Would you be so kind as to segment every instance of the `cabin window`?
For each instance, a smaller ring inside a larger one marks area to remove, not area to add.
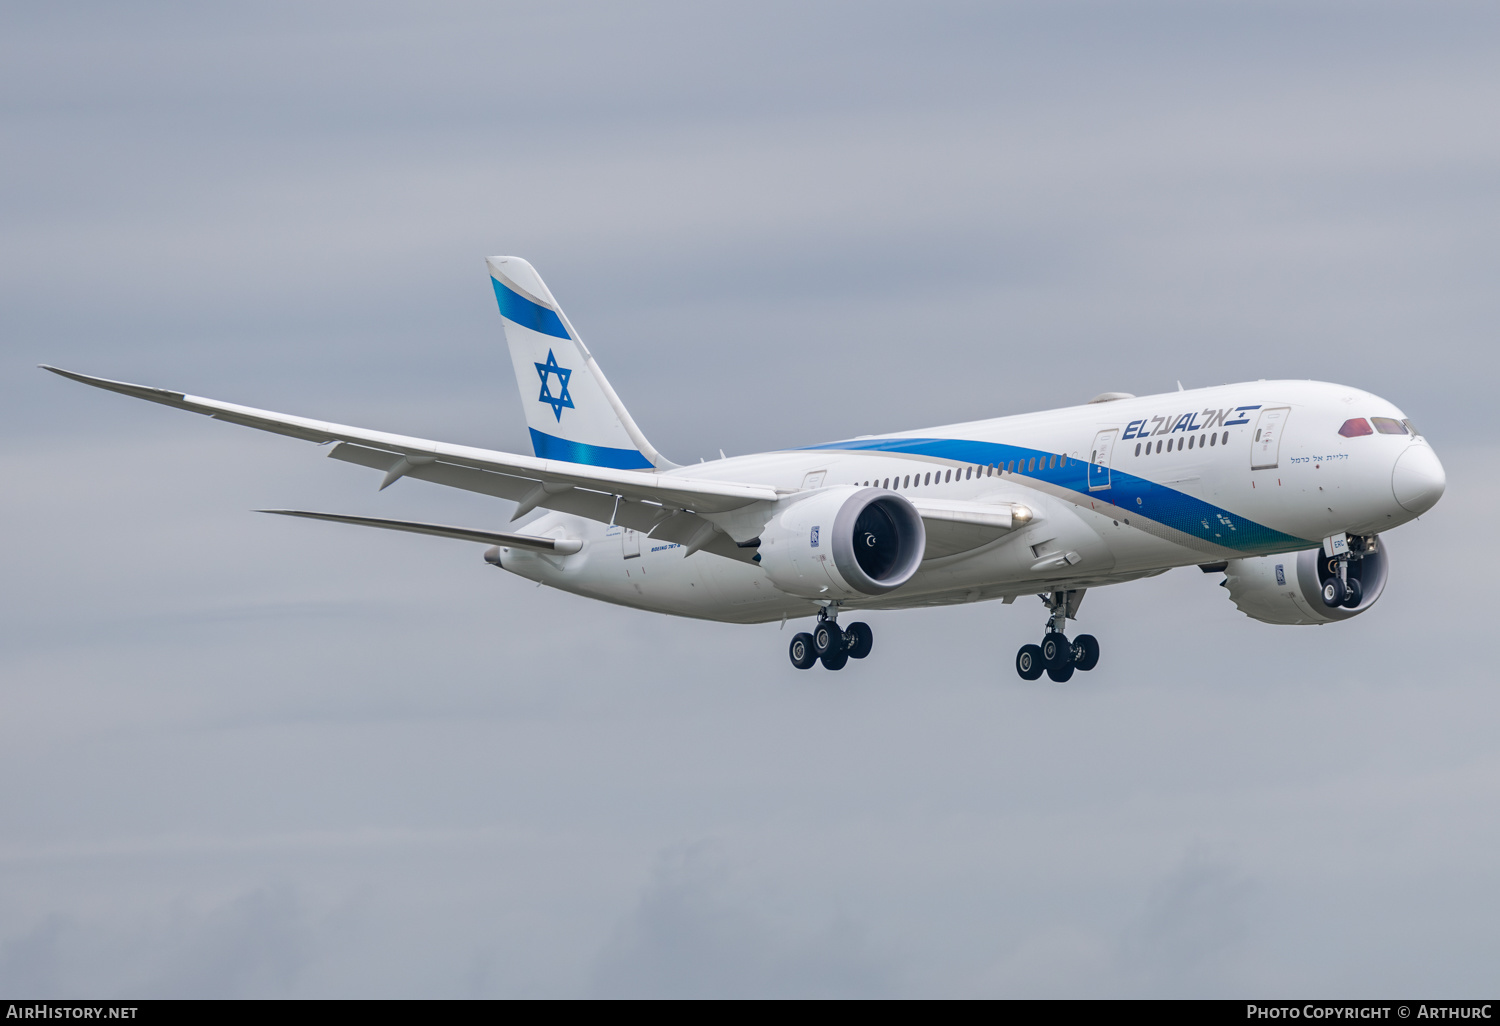
[[[910,488],[911,479],[908,475],[904,480],[903,488]]]
[[[1373,417],[1371,419],[1376,431],[1383,434],[1406,435],[1406,427],[1399,421],[1393,418]]]
[[[1137,442],[1135,446],[1135,456],[1141,456],[1141,443]]]
[[[1216,444],[1218,435],[1216,434],[1209,436],[1209,445],[1212,446]]]
[[[883,484],[881,487],[889,489],[889,479],[885,479]]]
[[[965,478],[968,479],[972,479],[974,469],[972,465],[966,469]]]
[[[1190,450],[1194,447],[1194,438],[1190,436],[1188,440],[1188,446]]]
[[[1155,450],[1158,454],[1162,452],[1163,443],[1160,439],[1156,443]]]
[[[1068,465],[1068,457],[1064,453],[1060,458],[1060,466],[1065,467]]]
[[[1373,432],[1368,422],[1362,418],[1351,418],[1342,425],[1338,433],[1345,437],[1355,437],[1369,435]]]
[[[924,477],[924,484],[930,484],[931,480],[931,474],[927,473]]]
[[[1221,444],[1227,444],[1229,440],[1229,433],[1227,430],[1223,432],[1221,440]]]
[[[1028,473],[1034,473],[1036,469],[1036,458],[1032,457],[1028,462]]]

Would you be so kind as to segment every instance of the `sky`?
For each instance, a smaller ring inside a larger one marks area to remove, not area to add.
[[[0,993],[32,997],[1111,996],[1489,996],[1500,959],[1500,706],[1489,636],[1500,602],[1484,583],[1500,460],[1486,437],[1500,298],[1500,9],[1481,3],[1062,3],[851,4],[6,4],[0,15],[0,873]],[[482,258],[516,253],[536,265],[653,443],[676,462],[1074,404],[1104,391],[1154,392],[1258,378],[1330,379],[1386,396],[1417,422],[1447,466],[1449,491],[1435,510],[1386,537],[1391,583],[1374,609],[1329,628],[1251,622],[1196,568],[1087,594],[1078,626],[1101,639],[1100,667],[1063,685],[1017,680],[1012,657],[1045,621],[1038,602],[871,614],[875,652],[839,674],[793,670],[780,626],[719,626],[596,604],[495,571],[470,544],[256,515],[281,506],[502,528],[510,504],[407,479],[392,487],[307,445],[85,388],[36,370],[38,362],[344,423],[527,453],[527,433]]]

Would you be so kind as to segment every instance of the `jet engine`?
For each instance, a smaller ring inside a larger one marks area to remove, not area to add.
[[[765,525],[760,536],[760,563],[776,587],[789,594],[807,598],[850,599],[884,594],[909,581],[922,561],[926,543],[925,527],[917,510],[905,497],[885,489],[838,486],[817,491],[784,507]]]
[[[1238,609],[1254,619],[1267,623],[1287,625],[1325,624],[1345,620],[1365,611],[1379,599],[1387,581],[1388,559],[1383,543],[1374,536],[1353,539],[1351,550],[1360,557],[1348,561],[1347,578],[1358,583],[1358,603],[1329,607],[1323,600],[1323,587],[1328,578],[1337,577],[1337,563],[1321,549],[1227,561],[1224,584]]]

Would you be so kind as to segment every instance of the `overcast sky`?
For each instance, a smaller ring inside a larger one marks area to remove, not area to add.
[[[223,5],[8,3],[0,14],[0,975],[0,993],[31,996],[1135,995],[1490,995],[1500,959],[1500,752],[1490,573],[1500,462],[1490,437],[1500,303],[1500,11],[1493,3],[1299,3]],[[527,434],[482,257],[513,252],[534,262],[655,444],[677,462],[1076,403],[1096,394],[1280,377],[1336,380],[1385,395],[1419,423],[1447,465],[1449,493],[1433,512],[1387,538],[1394,568],[1383,600],[1358,620],[1319,629],[1251,622],[1196,568],[1087,595],[1080,627],[1101,639],[1101,666],[1062,685],[1016,679],[1013,651],[1041,633],[1039,602],[872,615],[875,653],[838,674],[790,668],[784,631],[682,621],[596,604],[495,571],[467,544],[255,515],[268,505],[501,526],[509,504],[408,479],[393,487],[313,446],[90,390],[33,369],[40,362],[308,416],[524,452]]]

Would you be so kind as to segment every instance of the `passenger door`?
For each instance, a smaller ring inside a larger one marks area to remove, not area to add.
[[[1289,414],[1289,407],[1267,408],[1260,411],[1252,438],[1251,459],[1251,470],[1277,468],[1279,461],[1279,448]]]
[[[1110,465],[1112,452],[1118,433],[1118,429],[1109,429],[1098,432],[1094,440],[1088,467],[1088,487],[1091,492],[1111,488]]]

